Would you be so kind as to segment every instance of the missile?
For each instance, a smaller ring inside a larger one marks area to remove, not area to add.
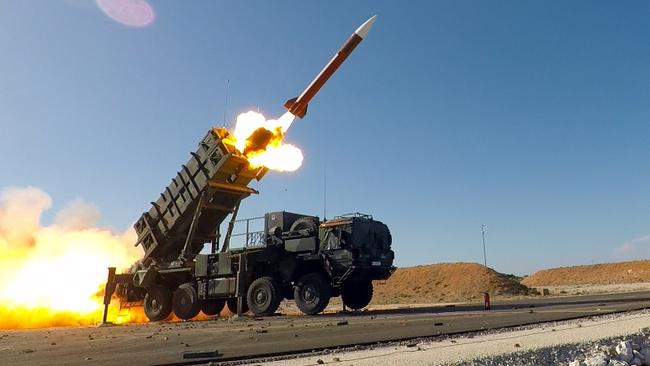
[[[375,22],[376,16],[372,16],[357,29],[341,47],[337,53],[320,72],[304,91],[297,97],[289,100],[283,105],[289,112],[298,117],[302,118],[306,115],[308,104],[321,88],[353,51],[357,45],[363,41],[369,32]]]

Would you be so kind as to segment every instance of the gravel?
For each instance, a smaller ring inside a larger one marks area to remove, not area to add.
[[[470,365],[474,366],[511,365],[573,365],[577,366],[600,365],[606,366],[629,365],[650,365],[650,347],[650,311],[645,310],[558,322],[554,322],[452,336],[425,338],[401,342],[394,342],[365,347],[358,347],[272,359],[256,360],[255,365],[265,361],[270,365],[317,365],[317,358],[326,364],[337,363],[356,366],[405,365]]]
[[[524,352],[519,352],[450,364],[451,365],[494,366],[501,365],[538,365],[542,364],[549,365],[590,366],[613,366],[646,365],[650,364],[639,351],[644,350],[650,354],[650,326],[634,334],[623,337],[610,337],[591,342],[578,343],[552,347],[546,347]],[[633,354],[632,349],[637,352]]]

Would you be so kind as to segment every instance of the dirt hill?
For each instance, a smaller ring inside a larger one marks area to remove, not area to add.
[[[404,303],[422,303],[455,302],[478,300],[483,298],[483,294],[486,290],[493,296],[511,296],[524,295],[528,294],[528,288],[505,275],[476,263],[444,263],[421,266],[398,268],[388,281],[375,283],[373,304]]]
[[[646,282],[650,281],[650,260],[636,261],[588,265],[554,268],[539,271],[521,281],[528,287],[545,286],[572,285],[599,284],[620,284]]]

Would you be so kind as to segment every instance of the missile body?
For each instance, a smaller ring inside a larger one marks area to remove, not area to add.
[[[288,100],[284,105],[287,110],[296,116],[302,118],[306,115],[308,104],[321,88],[353,51],[358,44],[366,37],[372,26],[377,16],[373,16],[361,25],[349,38],[342,46],[337,53],[321,71],[303,92],[298,97]]]

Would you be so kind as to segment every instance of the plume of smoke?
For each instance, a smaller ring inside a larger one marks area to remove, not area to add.
[[[101,217],[99,210],[92,203],[88,203],[80,199],[75,199],[64,206],[56,215],[54,220],[54,224],[66,230],[78,230],[89,229],[97,226]]]
[[[52,207],[52,200],[48,194],[37,188],[5,188],[0,194],[0,290],[0,328],[16,328],[40,326],[87,324],[96,322],[101,310],[101,292],[106,276],[106,267],[128,268],[142,253],[133,246],[135,234],[132,229],[119,233],[98,227],[100,213],[94,205],[80,200],[75,200],[65,205],[56,215],[53,225],[42,225],[41,214]]]
[[[27,247],[34,245],[34,233],[39,232],[41,213],[50,208],[52,204],[51,198],[43,191],[33,187],[20,188],[12,187],[4,190],[0,193],[0,249],[5,249],[11,243],[12,246]]]

